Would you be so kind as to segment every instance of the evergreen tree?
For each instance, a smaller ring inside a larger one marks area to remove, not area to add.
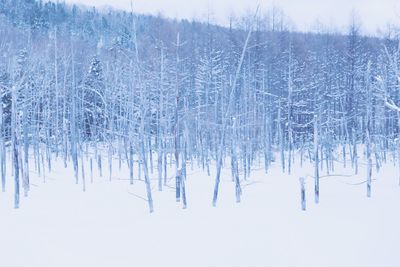
[[[83,87],[83,100],[84,126],[85,136],[88,140],[97,141],[103,140],[105,134],[104,130],[106,126],[106,113],[105,115],[106,102],[104,97],[105,91],[105,83],[103,73],[102,65],[100,61],[96,55],[92,59],[89,70],[84,82]]]

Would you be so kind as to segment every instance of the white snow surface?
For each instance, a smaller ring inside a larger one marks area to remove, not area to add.
[[[400,217],[399,213],[400,191],[398,184],[398,167],[389,161],[378,174],[374,168],[372,191],[372,198],[366,198],[365,167],[360,165],[359,175],[355,176],[350,168],[345,170],[338,163],[334,174],[351,176],[330,176],[321,178],[320,204],[316,205],[313,200],[313,185],[312,166],[308,165],[301,170],[297,163],[292,175],[282,174],[278,164],[273,165],[267,175],[261,167],[253,172],[248,180],[242,182],[243,190],[242,203],[235,203],[234,187],[228,167],[223,170],[218,205],[214,209],[211,205],[215,168],[210,177],[196,166],[188,171],[187,190],[188,208],[183,211],[181,203],[175,202],[174,179],[162,193],[156,190],[157,176],[155,167],[152,179],[155,213],[149,215],[146,201],[138,197],[145,197],[145,186],[143,181],[136,180],[134,185],[129,184],[129,173],[125,166],[120,172],[116,166],[110,182],[105,168],[101,177],[95,172],[93,185],[88,181],[86,193],[82,191],[82,184],[76,185],[71,166],[64,170],[61,158],[54,164],[52,173],[46,173],[46,183],[35,171],[31,172],[31,191],[29,197],[22,198],[21,209],[13,210],[13,181],[9,174],[6,193],[0,193],[0,267],[45,267],[108,266],[123,267],[127,266],[194,267],[264,267],[268,266],[325,267],[349,267],[400,266],[399,248],[400,242]],[[299,176],[306,176],[307,210],[301,212]],[[88,173],[85,179],[90,180]]]

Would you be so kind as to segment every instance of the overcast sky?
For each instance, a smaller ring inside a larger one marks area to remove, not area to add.
[[[259,2],[261,7],[264,10],[274,5],[283,9],[285,13],[297,27],[300,30],[312,30],[317,20],[326,25],[334,25],[336,29],[343,30],[349,21],[352,10],[355,10],[362,23],[364,33],[374,34],[378,28],[385,29],[388,22],[400,25],[400,0],[211,0],[134,0],[134,11],[141,13],[149,13],[154,14],[161,13],[168,17],[187,18],[195,18],[200,19],[205,18],[208,10],[212,12],[215,22],[219,24],[227,24],[228,18],[230,14],[240,15],[249,10],[254,10]],[[107,5],[122,9],[126,9],[130,10],[130,0],[66,0],[66,2],[73,3],[80,3],[92,6],[94,5],[100,7]]]

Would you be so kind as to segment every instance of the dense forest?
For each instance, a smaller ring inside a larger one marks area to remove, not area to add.
[[[39,173],[50,170],[54,156],[63,159],[65,167],[74,167],[76,182],[85,186],[84,164],[107,170],[111,178],[113,157],[128,168],[130,184],[139,179],[146,183],[149,208],[153,212],[150,177],[154,167],[157,176],[157,189],[162,190],[169,176],[173,176],[177,199],[186,207],[185,185],[187,164],[199,164],[210,176],[210,164],[216,164],[216,172],[213,205],[217,204],[221,167],[231,167],[237,202],[241,195],[241,181],[248,178],[254,165],[261,160],[266,171],[273,162],[279,162],[284,172],[291,173],[294,160],[312,161],[315,168],[315,201],[319,200],[319,175],[320,171],[333,172],[335,164],[345,165],[351,159],[351,167],[358,173],[359,159],[366,159],[368,171],[366,179],[367,195],[371,196],[371,173],[390,158],[400,159],[400,47],[398,35],[389,31],[385,38],[363,36],[360,23],[353,17],[345,34],[322,29],[318,32],[302,33],[293,31],[282,12],[275,8],[261,10],[242,18],[232,18],[230,27],[184,20],[180,21],[123,11],[106,10],[34,0],[0,0],[0,85],[2,101],[0,108],[0,162],[3,191],[8,180],[15,183],[15,207],[19,207],[19,187],[27,195],[29,191],[29,170],[33,165]],[[168,173],[168,164],[175,165],[175,172]],[[13,179],[8,179],[7,168],[12,168]]]

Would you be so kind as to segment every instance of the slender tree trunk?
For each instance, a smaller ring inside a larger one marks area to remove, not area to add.
[[[5,138],[4,123],[3,103],[3,97],[0,97],[0,155],[1,159],[0,160],[1,176],[2,192],[5,192],[6,184],[6,152],[4,138]]]
[[[301,208],[304,212],[306,209],[306,197],[305,184],[305,180],[302,176],[299,180],[300,181],[301,191]]]
[[[252,30],[254,25],[251,25],[244,45],[239,63],[237,67],[236,73],[232,87],[230,91],[228,105],[227,103],[227,108],[226,113],[224,117],[222,117],[222,124],[223,122],[220,141],[217,159],[217,173],[215,181],[213,197],[212,205],[215,207],[217,203],[220,178],[222,166],[222,159],[224,144],[225,133],[228,121],[231,115],[231,109],[233,104],[234,96],[238,79],[241,71],[243,62],[248,45],[251,36]],[[258,6],[253,20],[253,24],[255,23],[257,16],[259,7]]]
[[[12,154],[13,164],[14,170],[13,168],[14,180],[14,208],[18,210],[20,203],[20,181],[19,176],[20,172],[19,153],[18,135],[19,136],[18,132],[19,127],[17,119],[17,111],[18,113],[17,106],[17,97],[18,99],[17,93],[18,93],[16,88],[13,88],[11,93],[12,95],[12,109],[11,113],[12,117],[12,128],[11,126],[12,132]]]
[[[320,191],[319,184],[319,142],[318,121],[318,116],[316,115],[314,115],[314,175],[315,189],[314,187],[315,195],[315,203],[319,203],[319,195]]]

